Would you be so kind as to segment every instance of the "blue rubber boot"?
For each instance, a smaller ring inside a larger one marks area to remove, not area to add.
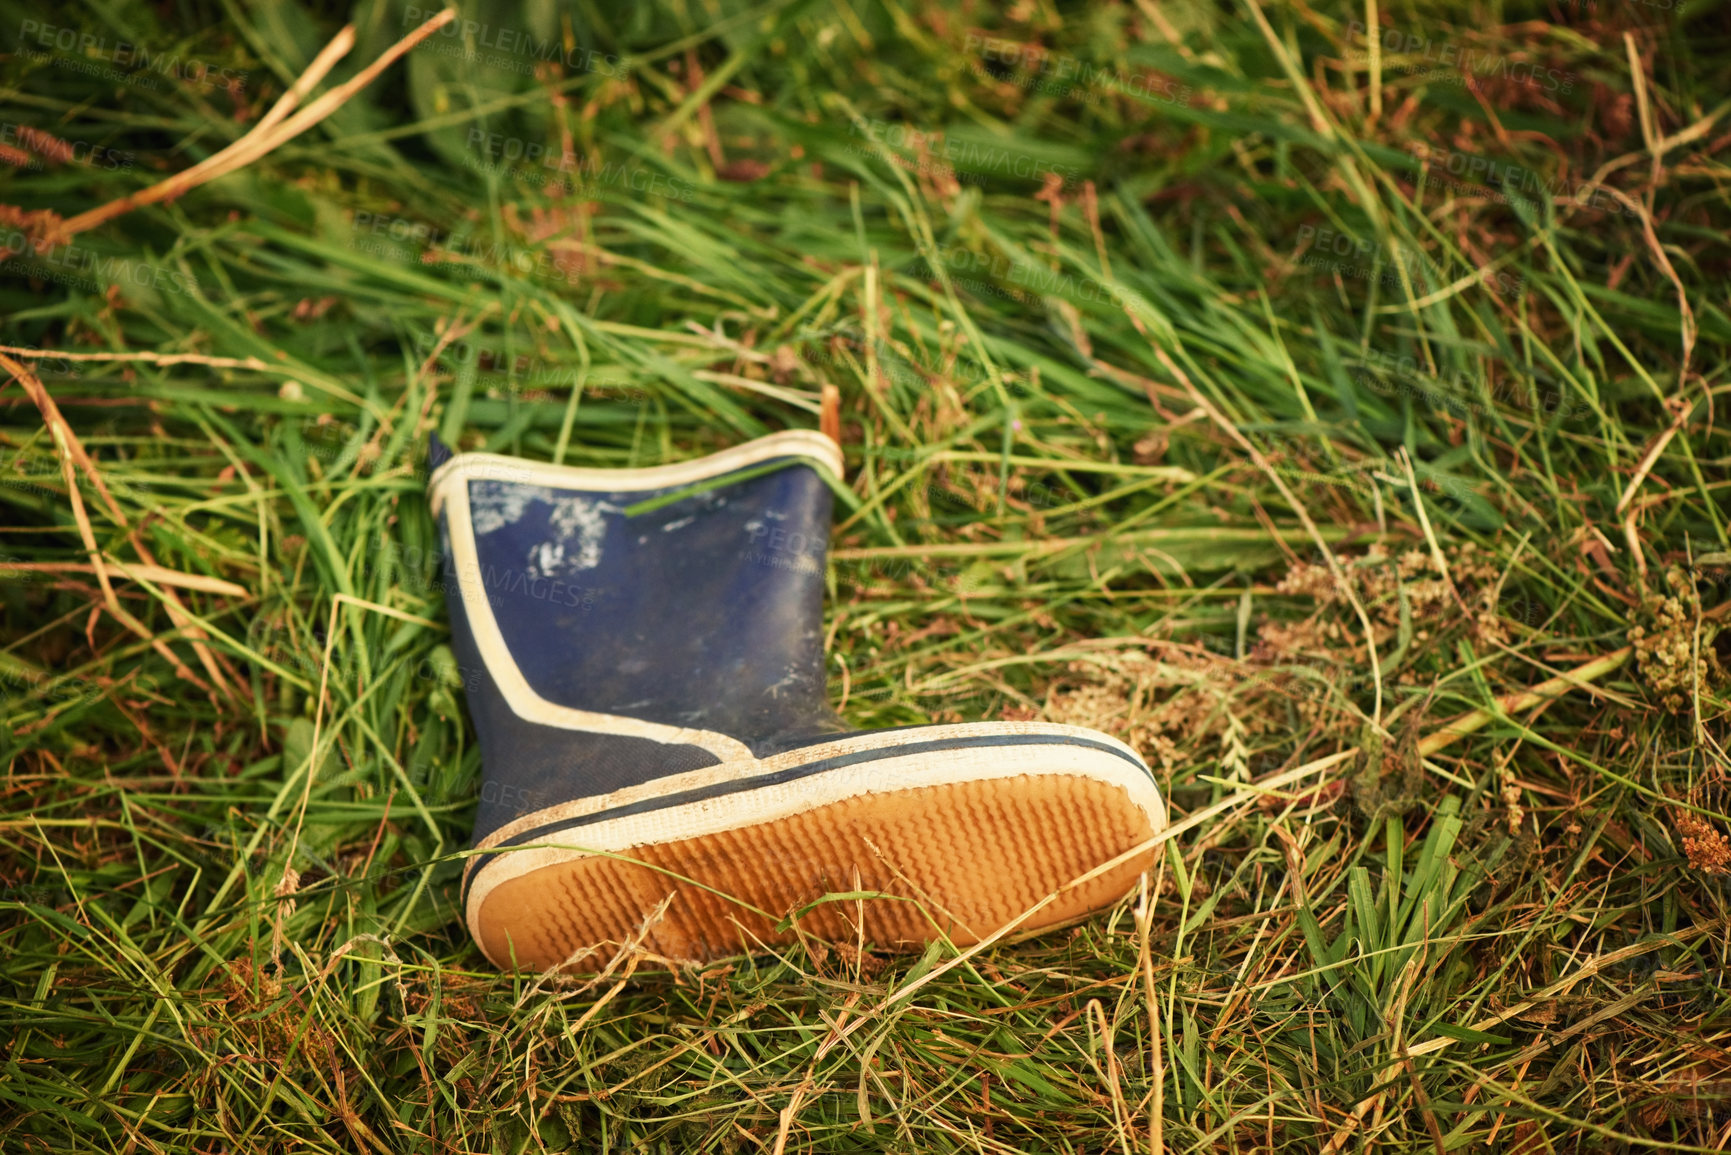
[[[795,934],[783,918],[797,910],[803,932],[895,948],[946,936],[958,944],[977,941],[1044,902],[1017,930],[1056,925],[1116,900],[1152,858],[1143,845],[1165,824],[1165,810],[1146,764],[1125,744],[1092,730],[1046,723],[998,722],[850,730],[827,703],[822,605],[832,483],[843,472],[839,448],[817,432],[786,431],[683,464],[641,469],[583,469],[434,447],[429,496],[443,536],[453,642],[482,749],[483,782],[464,894],[465,919],[485,954],[501,968],[594,970],[624,947],[679,963],[767,949]],[[886,897],[819,902],[825,895],[864,890]]]

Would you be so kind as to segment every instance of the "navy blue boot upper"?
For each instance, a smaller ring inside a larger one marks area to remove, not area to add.
[[[598,715],[726,735],[760,758],[846,729],[827,702],[822,639],[824,566],[833,496],[815,467],[800,458],[782,458],[693,483],[650,489],[571,488],[544,474],[529,479],[466,477],[467,516],[455,518],[448,500],[438,519],[446,541],[446,589],[456,653],[482,746],[484,778],[475,839],[533,811],[718,763],[722,758],[702,745],[650,740],[604,720],[593,729],[543,724],[515,711],[500,684],[518,675],[545,702]],[[470,567],[458,567],[450,538],[467,533],[474,544]],[[495,632],[504,649],[481,644],[477,630]],[[449,453],[434,445],[435,466]]]

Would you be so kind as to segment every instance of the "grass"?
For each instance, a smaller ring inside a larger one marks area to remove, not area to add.
[[[1722,4],[1403,4],[1381,11],[1225,4],[715,3],[477,7],[466,45],[441,33],[306,133],[226,177],[35,252],[13,212],[0,277],[0,341],[39,377],[111,495],[107,500],[18,384],[0,394],[5,793],[0,815],[0,1143],[6,1150],[952,1151],[1721,1149],[1731,1137],[1731,809],[1727,786],[1728,358],[1731,23]],[[1065,932],[910,958],[824,941],[677,974],[627,963],[590,985],[494,974],[467,939],[454,903],[480,768],[447,638],[424,483],[425,439],[598,467],[678,461],[781,427],[815,427],[823,385],[840,387],[849,478],[830,562],[833,694],[858,726],[1036,716],[1103,727],[1140,746],[1185,825],[1140,894]],[[184,170],[242,136],[349,18],[359,41],[330,82],[346,80],[425,17],[396,6],[186,3],[5,9],[3,204],[73,216]]]

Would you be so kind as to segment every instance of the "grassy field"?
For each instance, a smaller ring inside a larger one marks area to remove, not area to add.
[[[0,3],[0,564],[5,783],[0,809],[0,1148],[9,1151],[730,1151],[1722,1150],[1731,1140],[1731,781],[1727,780],[1731,462],[1731,8],[1718,1],[1287,7],[1254,1],[988,5],[867,0],[475,6],[295,138],[178,197],[73,222],[209,158],[254,127],[348,20],[356,45],[314,92],[345,82],[433,13],[410,6]],[[779,428],[816,426],[824,386],[839,387],[851,496],[838,507],[828,625],[833,695],[856,725],[1032,717],[1103,727],[1143,750],[1183,823],[1140,893],[1066,931],[910,957],[824,942],[680,973],[625,961],[594,982],[499,976],[468,941],[455,902],[480,768],[448,639],[424,483],[426,439],[602,467],[680,461]]]

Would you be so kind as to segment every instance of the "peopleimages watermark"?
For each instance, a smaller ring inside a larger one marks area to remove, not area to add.
[[[1585,417],[1592,411],[1587,404],[1572,404],[1567,394],[1556,388],[1524,387],[1510,376],[1491,386],[1463,372],[1431,373],[1414,355],[1371,349],[1360,354],[1351,378],[1379,395],[1390,396],[1397,394],[1424,401],[1435,409],[1463,417],[1490,413],[1490,403],[1501,401],[1520,408],[1538,407],[1545,415],[1559,414],[1564,418]]]
[[[481,379],[490,376],[511,381],[516,388],[534,388],[546,386],[568,386],[574,383],[577,371],[571,366],[546,360],[537,354],[479,342],[468,337],[458,338],[440,346],[438,338],[426,331],[416,333],[414,341],[417,356],[424,360],[438,350],[438,359],[457,369],[473,365]]]
[[[610,186],[687,202],[697,193],[694,185],[646,167],[602,161],[598,155],[584,162],[573,151],[556,149],[535,141],[486,131],[479,127],[471,127],[466,144],[480,156],[466,159],[467,165],[477,171],[510,176],[538,185],[549,185],[548,192],[587,196]]]
[[[1400,287],[1399,269],[1405,269],[1409,278],[1421,282],[1422,288],[1434,288],[1461,278],[1442,269],[1417,250],[1401,250],[1398,255],[1372,242],[1332,228],[1303,225],[1298,231],[1298,244],[1304,249],[1299,264],[1366,280],[1376,276],[1385,287]],[[1513,295],[1524,291],[1526,280],[1522,275],[1499,272],[1484,272],[1477,277],[1479,282],[1502,293]]]
[[[379,555],[390,559],[399,584],[433,593],[446,593],[459,587],[497,607],[503,605],[506,597],[539,601],[586,612],[593,610],[606,591],[545,576],[533,567],[495,566],[479,562],[472,573],[459,573],[449,557],[436,545],[424,549],[389,541],[383,547]]]
[[[851,121],[851,132],[866,143],[850,145],[849,152],[878,156],[891,163],[907,166],[910,162],[899,154],[903,150],[913,153],[921,172],[936,176],[950,175],[959,183],[977,183],[986,176],[1007,174],[1018,178],[1039,180],[1051,173],[1069,182],[1081,176],[1080,168],[1043,161],[1026,152],[973,140],[959,140],[946,130],[923,130],[903,123],[869,119]]]
[[[875,347],[878,372],[883,379],[892,384],[919,387],[927,384],[928,376],[942,373],[942,360],[936,357],[911,359],[893,347],[887,339],[878,337],[868,343]],[[840,369],[855,369],[863,375],[868,361],[866,350],[867,341],[859,332],[838,332],[833,339],[843,343],[836,347],[822,343],[800,354],[802,361],[810,367],[828,366]]]
[[[1111,92],[1167,103],[1188,103],[1195,90],[1169,77],[1147,72],[1131,77],[1102,65],[1091,64],[1076,57],[1054,52],[1042,45],[988,36],[971,30],[964,40],[964,50],[971,54],[970,70],[983,78],[1002,81],[985,70],[987,62],[1019,68],[1026,76],[1009,82],[1049,95],[1072,96],[1090,103]]]
[[[248,73],[209,64],[196,58],[184,58],[174,49],[156,49],[144,44],[119,40],[26,18],[20,24],[18,41],[32,59],[122,83],[161,88],[155,77],[168,78],[207,89],[217,87],[238,90],[245,88]],[[69,54],[58,58],[50,56],[51,50]]]
[[[316,688],[321,684],[337,687],[354,687],[383,672],[378,664],[381,655],[373,652],[370,662],[363,662],[359,654],[339,649],[327,656],[319,645],[308,650],[308,641],[285,627],[256,617],[245,633],[246,649],[266,659],[271,666]],[[416,681],[459,688],[472,695],[480,693],[487,684],[482,669],[461,666],[447,652],[441,656],[440,647],[416,656],[408,655],[402,665],[389,667]],[[221,840],[228,831],[215,825],[206,827],[199,835],[201,840]]]
[[[118,150],[84,140],[66,141],[33,126],[0,120],[0,145],[9,150],[23,150],[34,155],[28,156],[28,162],[19,166],[35,170],[43,168],[45,163],[60,164],[71,163],[111,170],[130,169],[136,161],[135,152]]]
[[[916,557],[877,559],[834,559],[829,554],[828,533],[811,535],[754,520],[743,527],[747,541],[737,555],[743,562],[810,575],[823,572],[827,563],[840,576],[862,583],[875,576],[896,580],[919,572],[943,582],[961,575],[966,566],[940,564]],[[957,513],[982,514],[993,508],[998,484],[993,477],[971,497],[950,487],[965,479],[959,477],[946,481],[929,477],[895,489],[899,501],[922,495],[931,503],[949,507]],[[1007,497],[1036,511],[1078,501],[1074,495],[1051,484],[1013,478]],[[905,526],[945,523],[937,518],[897,522]]]
[[[1145,298],[1134,290],[1121,286],[1104,285],[1088,277],[1050,268],[1042,264],[1005,255],[992,256],[957,245],[939,252],[939,261],[954,282],[975,291],[1030,303],[1053,297],[1120,307],[1137,305],[1152,311]],[[929,259],[923,258],[913,268],[912,275],[925,275],[936,280],[937,274]]]
[[[98,253],[78,245],[46,246],[19,230],[0,231],[0,276],[23,276],[98,293],[103,292],[105,285],[134,286],[178,293],[192,293],[201,287],[196,277],[178,270],[161,268],[118,256]],[[32,257],[20,259],[24,253],[34,253]]]
[[[569,362],[549,359],[537,353],[476,341],[466,337],[452,341],[439,349],[438,358],[448,370],[474,367],[478,380],[514,393],[547,399],[553,397],[553,390],[574,388],[577,381],[577,366]],[[653,395],[641,385],[599,381],[592,375],[584,384],[582,402],[618,402],[635,406],[647,404]],[[422,331],[415,336],[414,345],[418,357],[424,361],[438,346],[437,337]]]
[[[566,49],[560,40],[543,40],[525,30],[468,19],[447,22],[420,50],[460,58],[464,61],[524,74],[531,74],[535,63],[557,63],[572,71],[591,72],[610,77],[621,75],[626,71],[624,58],[586,48]],[[417,27],[444,9],[410,6],[405,9],[402,25]]]
[[[38,467],[35,461],[27,462],[15,459],[10,472],[0,471],[0,488],[9,494],[35,496],[50,500],[64,500],[67,496],[62,468],[52,460]],[[0,557],[0,576],[10,580],[29,580],[24,576],[30,571],[16,571],[11,568],[12,563],[24,562],[24,558],[12,556]]]
[[[108,697],[109,688],[74,674],[27,668],[18,670],[0,669],[0,689],[22,688],[23,693],[7,696],[18,699],[29,698],[34,703],[45,704],[50,715],[57,716],[71,710],[96,703]],[[19,574],[38,571],[0,570],[11,580],[17,580]],[[54,699],[50,696],[60,692],[70,692],[70,697]],[[23,563],[24,559],[7,557],[6,563]]]
[[[1412,72],[1427,64],[1439,65],[1435,78],[1449,83],[1465,83],[1468,78],[1488,78],[1493,76],[1547,92],[1571,93],[1578,78],[1575,73],[1514,58],[1514,54],[1477,49],[1450,41],[1436,41],[1419,33],[1391,27],[1379,28],[1377,42],[1383,51],[1401,58],[1419,57],[1416,62],[1390,61],[1383,65],[1384,72],[1399,71]],[[1368,30],[1362,22],[1353,20],[1347,26],[1348,38],[1363,37]],[[1368,60],[1368,48],[1351,50],[1355,64]]]
[[[12,493],[39,496],[58,503],[66,500],[65,475],[60,461],[54,456],[38,456],[21,449],[11,460],[0,467],[0,486]],[[153,485],[131,481],[112,469],[104,469],[105,486],[111,496],[130,499],[144,506],[154,507],[160,504],[160,496]],[[0,559],[0,576],[12,580],[24,580],[19,575],[31,572],[11,569],[11,564],[26,562],[24,558],[12,556]],[[55,364],[52,360],[32,359],[31,364],[40,377],[50,377],[52,370],[44,370],[43,366]],[[74,364],[65,375],[76,377],[81,374]]]
[[[0,902],[43,907],[54,908],[66,905],[72,901],[69,892],[62,886],[51,887],[46,885],[23,884],[0,887]]]
[[[1432,170],[1425,180],[1429,186],[1441,185],[1466,195],[1485,195],[1485,189],[1446,178],[1461,178],[1488,186],[1494,199],[1507,203],[1520,202],[1536,206],[1540,200],[1568,199],[1580,206],[1632,216],[1638,215],[1605,186],[1588,181],[1571,182],[1563,178],[1547,179],[1516,163],[1496,161],[1479,155],[1439,147],[1422,142],[1415,142],[1408,146],[1413,156]],[[1440,171],[1448,177],[1436,176]]]
[[[1680,13],[1685,6],[1686,0],[1618,0],[1609,6],[1624,8],[1636,5],[1655,8],[1666,11],[1675,10]],[[1562,0],[1562,8],[1595,13],[1600,5],[1598,0]]]
[[[389,563],[394,586],[426,596],[443,595],[463,589],[472,601],[483,599],[496,608],[505,604],[505,597],[538,601],[587,613],[592,611],[607,591],[543,577],[523,568],[478,565],[472,574],[460,575],[442,547],[436,544],[423,548],[389,540],[375,552],[374,565]],[[265,655],[278,666],[316,683],[326,671],[323,647],[263,619],[255,619],[245,634],[247,647]],[[432,654],[424,654],[405,668],[412,678],[457,685],[473,693],[483,688],[479,670],[445,666]],[[339,651],[331,656],[330,672],[337,683],[359,680],[360,664],[356,656]]]
[[[738,552],[737,557],[748,564],[814,576],[823,573],[827,565],[839,579],[861,586],[874,579],[896,581],[920,578],[942,583],[962,575],[962,567],[914,557],[839,559],[828,556],[824,544],[795,534],[784,534],[780,546],[767,534],[757,534],[753,540]]]
[[[60,377],[75,378],[83,375],[85,363],[68,359],[63,356],[32,356],[27,362],[38,377]],[[38,353],[51,352],[60,354],[61,350],[51,350],[33,343],[13,342],[14,346]],[[51,458],[45,468],[50,468],[59,473],[59,461]],[[24,460],[22,453],[14,459],[14,464]]]
[[[483,267],[506,268],[539,280],[576,283],[578,273],[547,250],[495,241],[472,235],[457,237],[406,217],[356,211],[351,227],[357,238],[351,245],[356,251],[390,260],[402,261],[411,257],[414,250],[420,252],[419,263],[428,264],[446,262]]]

